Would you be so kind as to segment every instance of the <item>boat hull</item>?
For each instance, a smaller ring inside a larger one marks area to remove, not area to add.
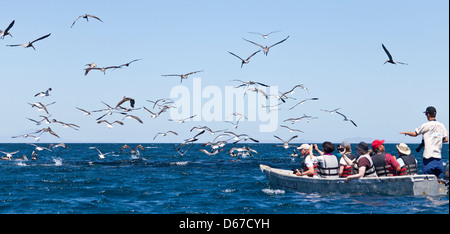
[[[294,175],[291,170],[276,169],[265,165],[260,165],[261,171],[265,173],[271,185],[284,188],[295,191],[306,193],[338,193],[361,194],[376,194],[398,196],[437,196],[448,195],[448,187],[442,183],[433,175],[422,175],[387,177],[365,178],[357,179],[347,182],[342,178],[320,178],[302,177]]]

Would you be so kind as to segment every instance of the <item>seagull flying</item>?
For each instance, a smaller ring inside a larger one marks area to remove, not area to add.
[[[349,119],[343,114],[337,111],[336,112],[336,113],[342,116],[343,118],[344,116],[344,120],[342,121],[350,121],[355,127],[359,127],[357,125],[353,120]]]
[[[12,37],[13,37],[9,31],[13,26],[15,22],[15,20],[13,20],[10,24],[5,30],[5,31],[0,30],[0,38],[3,39],[4,39],[4,36],[9,35]]]
[[[71,28],[72,28],[79,18],[85,18],[88,23],[89,21],[88,17],[89,19],[89,17],[99,20],[100,22],[104,22],[101,19],[96,16],[87,14],[83,14],[85,15],[78,16],[75,20],[71,26]]]
[[[249,63],[251,58],[255,55],[261,51],[262,50],[259,50],[255,52],[246,59],[243,59],[237,55],[233,53],[228,51],[228,53],[229,53],[234,56],[240,59],[241,61],[241,67],[242,69],[244,64],[248,64]]]
[[[265,55],[267,56],[270,49],[275,46],[284,42],[290,37],[288,35],[288,37],[270,46],[262,46],[254,42],[250,41],[246,39],[243,39],[246,41],[258,46],[262,48]]]
[[[105,120],[101,120],[97,122],[98,124],[105,123],[106,123],[108,128],[113,128],[113,124],[115,124],[115,123],[120,125],[124,125],[124,123],[120,121],[115,121],[111,123]]]
[[[8,45],[6,46],[12,47],[19,46],[23,46],[21,47],[27,48],[31,47],[35,50],[36,50],[34,46],[33,47],[33,43],[34,43],[41,40],[46,38],[50,36],[52,34],[48,34],[46,35],[41,37],[35,40],[24,44]]]
[[[278,139],[284,143],[283,146],[283,148],[288,149],[290,147],[289,144],[290,141],[298,137],[298,135],[296,135],[292,137],[287,141],[285,141],[279,137],[275,135],[273,136]]]
[[[319,100],[319,98],[309,98],[304,100],[303,100],[299,102],[294,106],[289,109],[290,110],[294,109],[296,106],[304,104],[306,101],[315,100]]]
[[[393,64],[397,64],[408,65],[407,63],[397,62],[399,61],[394,61],[392,56],[385,46],[384,45],[383,43],[382,46],[384,50],[388,57],[388,60],[383,64],[389,63]]]
[[[267,39],[269,35],[273,34],[274,33],[280,32],[280,30],[276,31],[274,31],[267,34],[263,34],[258,32],[248,32],[252,34],[256,34],[260,35],[265,39]]]
[[[181,84],[183,80],[183,79],[187,79],[189,75],[195,74],[198,73],[203,72],[203,69],[202,71],[198,71],[192,72],[185,74],[176,74],[162,75],[163,77],[174,76],[179,76],[181,79]]]
[[[40,92],[34,95],[34,97],[35,97],[39,96],[43,98],[44,97],[50,96],[50,93],[48,92],[52,91],[52,88],[47,89],[46,91],[42,92]]]
[[[122,100],[119,102],[118,103],[116,106],[116,108],[117,108],[124,103],[128,101],[130,101],[130,105],[133,109],[135,104],[135,99],[127,97],[124,96]]]

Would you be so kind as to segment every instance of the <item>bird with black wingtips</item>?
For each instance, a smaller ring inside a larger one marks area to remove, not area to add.
[[[27,48],[31,47],[35,50],[36,50],[33,44],[38,41],[42,40],[50,36],[52,34],[50,33],[35,40],[24,44],[7,45],[6,46],[12,47],[21,46],[25,48]]]
[[[111,123],[109,121],[105,120],[101,120],[97,122],[98,124],[105,123],[106,123],[106,126],[111,129],[112,127],[113,129],[113,124],[125,125],[124,124],[124,123],[120,121],[115,121]]]
[[[394,61],[392,56],[383,43],[382,46],[384,50],[388,57],[388,60],[383,64],[389,63],[394,64],[398,64],[407,65],[409,64],[401,62],[395,61]]]
[[[229,51],[227,52],[234,56],[240,59],[241,61],[241,67],[242,69],[244,64],[248,64],[249,63],[251,58],[255,55],[261,51],[262,50],[259,50],[255,52],[246,59],[243,59],[237,55]]]
[[[273,136],[283,142],[283,148],[287,149],[291,146],[289,146],[289,142],[298,137],[298,135],[296,135],[292,137],[288,140],[286,141],[279,137],[275,135]]]
[[[0,37],[3,41],[4,37],[4,36],[8,35],[12,37],[13,37],[11,33],[10,34],[10,30],[13,26],[15,22],[15,20],[13,20],[5,30],[5,31],[0,30]]]
[[[86,14],[79,16],[74,20],[74,21],[71,26],[71,29],[77,21],[78,19],[82,18],[86,19],[87,22],[89,22],[89,18],[88,20],[89,17],[92,18],[96,19],[101,22],[104,22],[98,17],[93,15]]]
[[[118,102],[117,106],[116,104],[116,108],[117,108],[124,103],[128,101],[130,102],[130,105],[133,109],[135,105],[135,99],[133,98],[128,97],[124,96],[122,100]]]
[[[35,97],[39,96],[43,98],[44,97],[50,96],[50,91],[52,91],[52,88],[47,89],[46,91],[40,92],[34,95],[34,97]]]
[[[336,112],[336,113],[342,116],[343,118],[344,116],[344,120],[342,121],[349,121],[356,127],[358,127],[356,123],[352,120],[347,117],[343,114],[337,111]]]
[[[288,37],[270,46],[263,46],[259,44],[249,40],[245,39],[244,40],[258,46],[262,48],[265,55],[267,56],[269,52],[269,50],[273,47],[286,41],[289,37],[288,35]]]
[[[164,77],[177,76],[181,78],[181,84],[183,80],[184,79],[188,79],[188,76],[198,73],[203,72],[203,70],[199,71],[196,71],[185,74],[177,74],[161,75]]]
[[[315,101],[320,99],[318,98],[307,98],[309,99],[305,99],[299,102],[288,110],[291,110],[298,106],[299,105],[301,105],[308,101]]]

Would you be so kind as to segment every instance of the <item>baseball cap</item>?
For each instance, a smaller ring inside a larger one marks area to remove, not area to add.
[[[297,149],[301,150],[302,149],[309,150],[310,149],[310,145],[308,144],[303,144]]]
[[[435,107],[431,106],[429,106],[424,113],[427,114],[436,114],[436,112],[437,112]]]
[[[372,149],[375,149],[373,150],[377,149],[377,148],[385,143],[385,140],[376,140],[372,142]]]

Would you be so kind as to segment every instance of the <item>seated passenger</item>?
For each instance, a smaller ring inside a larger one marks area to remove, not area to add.
[[[348,176],[353,175],[354,173],[353,167],[351,166],[344,160],[343,155],[345,155],[351,160],[353,160],[357,158],[357,156],[353,154],[351,150],[351,146],[349,142],[343,142],[339,147],[338,145],[338,150],[341,157],[340,156],[339,165],[339,176],[344,178]]]
[[[313,156],[312,155],[312,146],[311,146],[307,144],[303,144],[298,148],[300,151],[300,155],[303,157],[302,168],[301,170],[296,170],[295,173],[298,176],[306,176],[313,177],[317,175],[317,162]]]
[[[375,167],[376,172],[379,177],[388,176],[393,176],[397,175],[397,173],[401,171],[401,168],[399,164],[396,160],[395,157],[390,154],[385,152],[384,142],[386,142],[383,140],[376,140],[372,142],[372,148],[374,152],[374,155],[372,156],[372,160]]]
[[[334,154],[333,156],[332,153],[335,149],[335,147],[331,142],[327,141],[322,144],[323,152],[324,150],[323,155],[315,157],[315,158],[318,162],[317,171],[318,176],[324,178],[338,178],[339,176],[338,174],[339,166],[337,158]]]
[[[377,177],[373,163],[371,158],[369,154],[368,155],[369,149],[368,143],[362,142],[356,146],[357,152],[359,156],[356,160],[351,160],[345,155],[343,155],[344,159],[348,164],[348,165],[352,166],[356,163],[358,167],[358,172],[357,174],[346,177],[345,181],[347,182],[354,179],[358,179],[364,177]]]
[[[399,157],[397,161],[399,164],[401,168],[401,170],[398,175],[411,175],[418,174],[417,165],[417,160],[411,155],[411,151],[409,147],[405,143],[401,143],[398,145],[396,145],[398,152]]]

